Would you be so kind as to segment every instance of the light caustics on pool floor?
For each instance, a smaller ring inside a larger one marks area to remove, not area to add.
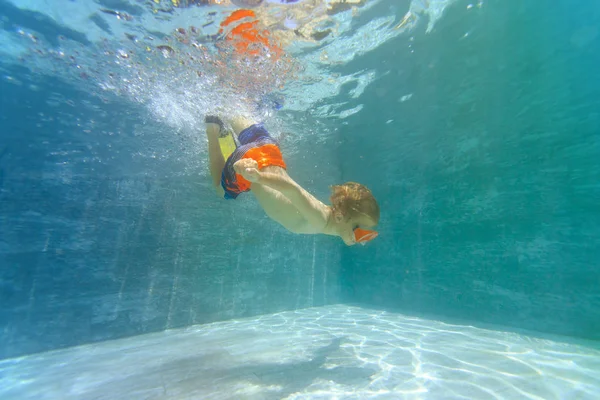
[[[324,399],[567,399],[597,399],[600,394],[600,350],[591,346],[536,338],[515,333],[476,328],[341,305],[336,305],[203,325],[0,361],[0,399]]]

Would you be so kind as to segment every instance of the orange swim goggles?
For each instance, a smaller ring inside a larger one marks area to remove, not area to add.
[[[359,228],[355,228],[353,232],[354,232],[354,238],[356,242],[364,245],[365,243],[370,241],[374,239],[378,236],[378,232],[373,230],[367,230]]]

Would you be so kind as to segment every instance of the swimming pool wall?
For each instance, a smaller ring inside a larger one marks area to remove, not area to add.
[[[169,127],[152,122],[155,135],[149,139],[134,134],[145,121],[147,111],[122,103],[103,104],[61,81],[36,81],[37,91],[30,90],[26,71],[13,70],[11,75],[23,81],[22,86],[2,81],[2,121],[0,216],[0,358],[202,323],[339,302],[339,275],[341,247],[333,237],[325,240],[312,236],[293,236],[267,218],[250,195],[241,196],[237,201],[219,200],[210,184],[205,162],[185,171],[194,160],[177,161],[176,155],[162,161],[145,156],[153,145],[159,155],[183,146],[197,145],[202,148],[197,157],[206,157],[204,125],[200,126],[198,144],[193,137],[180,138]],[[329,179],[340,180],[332,144],[305,143],[286,154],[286,161],[301,182],[327,197]],[[87,133],[77,126],[79,120],[95,119],[97,128]],[[48,106],[49,98],[60,96],[71,101]],[[156,144],[160,137],[174,138],[162,147]],[[113,135],[102,133],[106,127],[114,129]],[[87,102],[97,107],[80,107]]]
[[[452,9],[425,40],[397,40],[378,49],[369,59],[392,59],[405,61],[383,64],[378,68],[389,73],[367,89],[360,101],[365,106],[361,113],[348,118],[348,133],[338,152],[354,156],[339,158],[343,179],[369,182],[381,202],[382,219],[377,246],[345,249],[342,256],[343,301],[406,312],[419,312],[600,340],[600,83],[596,66],[600,60],[596,30],[598,11],[579,9],[568,2],[559,2],[550,9],[541,9],[536,1],[519,2],[488,2],[476,19],[467,19],[459,8]],[[344,68],[355,69],[369,67],[366,58]]]

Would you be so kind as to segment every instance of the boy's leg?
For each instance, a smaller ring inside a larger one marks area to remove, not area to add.
[[[215,123],[206,123],[206,132],[208,140],[210,170],[213,183],[218,195],[223,198],[224,190],[221,185],[221,175],[225,164],[225,160],[221,151],[219,141],[219,137],[221,128],[219,124]]]
[[[226,162],[223,156],[219,142],[219,138],[222,130],[222,121],[217,117],[211,116],[207,116],[206,121],[206,132],[208,140],[209,159],[210,169],[213,185],[215,188],[219,197],[223,197],[225,192],[221,185],[221,180],[222,172]],[[232,118],[231,125],[236,135],[236,136],[242,131],[256,122],[241,116]]]
[[[230,124],[235,133],[236,136],[238,136],[240,132],[256,123],[252,120],[248,118],[241,116],[236,116],[230,120]]]

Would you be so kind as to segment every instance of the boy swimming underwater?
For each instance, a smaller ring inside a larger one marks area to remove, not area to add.
[[[326,205],[314,197],[293,180],[286,172],[286,166],[277,143],[270,135],[263,126],[242,117],[237,117],[231,121],[231,126],[237,136],[239,145],[225,161],[220,147],[219,138],[224,128],[223,120],[214,116],[207,116],[205,121],[207,125],[206,131],[209,144],[209,158],[211,175],[218,194],[227,199],[235,199],[240,193],[251,190],[268,216],[293,233],[314,234],[322,234],[338,236],[348,245],[363,244],[375,238],[378,234],[373,229],[379,222],[380,212],[378,204],[369,189],[361,184],[350,182],[332,187],[331,205]]]

